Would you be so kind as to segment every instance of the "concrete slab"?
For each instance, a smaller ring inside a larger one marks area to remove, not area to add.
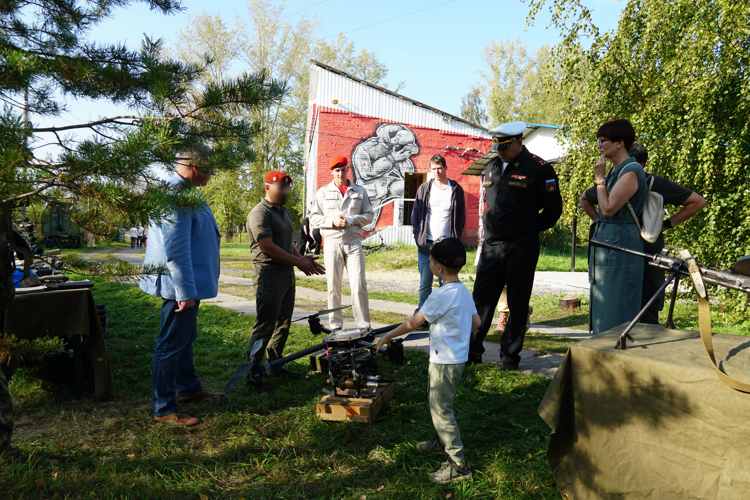
[[[145,257],[145,248],[137,248],[133,249],[125,249],[119,252],[112,254],[115,259],[121,260],[134,265],[142,265]]]
[[[563,272],[541,271],[535,273],[535,278],[532,295],[546,295],[550,294],[559,295],[588,295],[590,287],[587,272]]]

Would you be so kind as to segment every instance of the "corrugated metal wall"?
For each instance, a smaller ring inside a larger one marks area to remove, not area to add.
[[[316,105],[343,112],[348,112],[380,118],[393,122],[424,127],[467,135],[489,138],[487,131],[457,120],[447,114],[442,114],[405,99],[383,92],[364,83],[359,82],[312,64],[310,73],[317,72]]]
[[[396,243],[402,246],[416,246],[414,239],[412,225],[407,226],[390,226],[370,235],[362,240],[362,243],[368,245],[375,245],[381,242],[380,237],[381,235],[385,244],[392,244]]]

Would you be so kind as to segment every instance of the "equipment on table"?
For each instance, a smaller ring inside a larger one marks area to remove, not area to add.
[[[653,255],[629,249],[591,237],[591,245],[632,254],[650,259],[649,264],[658,267],[670,270],[670,276],[629,324],[618,339],[615,348],[626,350],[626,339],[638,344],[629,333],[645,312],[666,288],[670,282],[675,281],[666,327],[674,328],[673,313],[680,274],[690,276],[698,297],[700,334],[705,349],[711,360],[720,380],[731,388],[743,392],[750,393],[750,384],[739,381],[726,374],[718,365],[716,361],[713,346],[710,312],[710,306],[704,282],[743,292],[750,296],[750,256],[743,257],[733,264],[731,271],[713,269],[699,266],[688,250],[683,250],[679,253],[682,258],[670,257],[666,248],[661,253]]]
[[[670,276],[654,294],[639,312],[624,331],[618,340],[615,348],[626,350],[626,339],[636,343],[629,333],[642,316],[651,306],[672,281],[675,280],[666,327],[674,329],[673,315],[680,275],[691,276],[691,271],[689,267],[690,259],[694,263],[694,259],[683,251],[682,255],[689,258],[669,257],[668,249],[664,249],[658,254],[650,254],[630,249],[591,237],[590,244],[594,246],[636,255],[650,260],[647,264],[671,271]],[[750,294],[750,256],[745,256],[736,262],[731,271],[712,269],[695,265],[705,282]]]

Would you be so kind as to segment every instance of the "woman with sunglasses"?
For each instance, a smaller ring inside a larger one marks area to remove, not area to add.
[[[632,124],[627,120],[622,119],[605,122],[597,132],[597,144],[601,157],[593,167],[598,200],[598,218],[592,225],[589,236],[638,251],[642,251],[642,242],[639,229],[628,205],[632,207],[635,217],[641,217],[647,194],[644,168],[628,153],[636,137]],[[589,328],[595,335],[632,320],[640,309],[644,260],[640,257],[612,250],[589,246],[590,315]],[[605,173],[607,160],[611,161],[612,167]]]

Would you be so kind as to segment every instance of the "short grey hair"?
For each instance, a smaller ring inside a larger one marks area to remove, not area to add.
[[[648,159],[648,151],[646,147],[642,143],[638,142],[634,142],[629,150],[630,156],[634,157],[638,163],[645,164]]]
[[[201,158],[205,158],[209,156],[213,149],[204,143],[200,143],[183,151],[178,159],[180,161],[188,159]]]

